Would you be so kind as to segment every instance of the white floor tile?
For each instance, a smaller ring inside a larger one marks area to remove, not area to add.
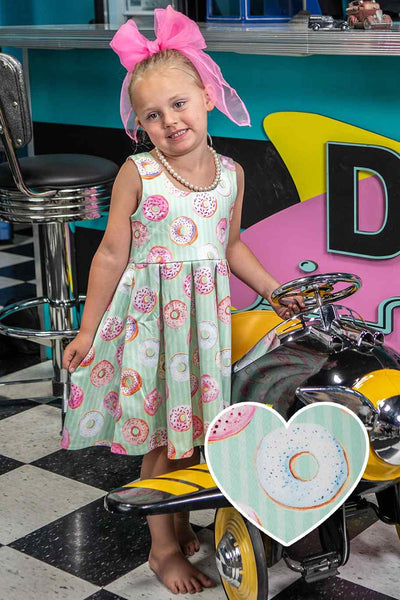
[[[155,600],[175,600],[178,598],[184,600],[196,598],[203,600],[226,600],[226,596],[219,578],[214,556],[213,537],[213,532],[208,530],[204,530],[199,533],[199,538],[202,544],[200,551],[193,557],[192,562],[201,570],[211,577],[217,582],[217,586],[212,588],[206,589],[200,594],[187,594],[178,596],[172,593],[161,584],[149,567],[147,563],[135,569],[106,587],[105,589],[116,594],[120,595],[128,600]]]
[[[400,542],[394,526],[387,525],[379,521],[357,536],[351,543],[351,551],[348,563],[339,569],[341,577],[347,580],[400,600]]]
[[[215,514],[215,509],[208,509],[206,510],[192,511],[190,514],[190,522],[201,527],[206,527],[214,522]]]
[[[0,421],[0,426],[1,454],[8,457],[28,463],[36,460],[60,449],[61,412],[57,407],[46,405],[40,405],[7,418]]]
[[[0,543],[8,544],[45,525],[103,496],[105,492],[93,487],[30,465],[25,465],[0,476]]]
[[[6,277],[0,276],[0,289],[2,289],[13,286],[23,283],[23,281]]]
[[[53,373],[52,362],[50,360],[45,361],[18,371],[6,376],[0,377],[0,381],[15,380],[24,380],[40,378],[52,377]]]
[[[92,584],[36,559],[8,547],[1,547],[0,552],[0,575],[1,597],[8,600],[83,600],[100,589]]]
[[[22,256],[15,254],[5,252],[1,251],[0,254],[0,268],[5,267],[12,265],[19,264],[30,261],[34,260],[33,259],[32,257]]]

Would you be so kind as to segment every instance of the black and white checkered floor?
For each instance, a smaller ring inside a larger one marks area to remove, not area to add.
[[[103,497],[107,491],[138,478],[141,459],[112,454],[105,448],[100,447],[71,452],[59,451],[60,407],[57,402],[40,403],[32,400],[0,400],[0,598],[6,600],[112,600],[167,599],[176,597],[165,589],[154,577],[148,567],[149,535],[143,518],[109,515],[103,507]],[[368,515],[362,519],[350,521],[351,555],[346,566],[340,569],[340,576],[313,584],[306,584],[281,561],[270,570],[270,587],[269,598],[293,600],[345,599],[379,600],[400,599],[400,543],[394,528],[380,523]],[[16,233],[14,245],[0,247],[0,306],[12,298],[34,295],[33,248],[29,232],[23,230]],[[213,551],[213,511],[199,511],[191,515],[203,547],[194,559],[196,565],[218,580]],[[26,366],[32,359],[7,351],[8,340],[0,338],[2,348],[0,374]],[[204,591],[199,598],[221,600],[226,596],[219,582],[217,587]],[[33,375],[43,364],[28,369]]]

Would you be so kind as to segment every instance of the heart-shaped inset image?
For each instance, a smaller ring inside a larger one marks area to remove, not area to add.
[[[369,442],[366,429],[357,416],[347,408],[333,403],[323,403],[306,406],[300,410],[287,422],[273,409],[265,405],[248,402],[228,407],[213,420],[208,429],[205,444],[206,459],[211,473],[218,486],[233,506],[268,535],[287,547],[305,536],[331,515],[349,496],[363,475],[368,459]]]

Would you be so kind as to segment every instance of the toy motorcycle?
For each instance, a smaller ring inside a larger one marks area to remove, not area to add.
[[[109,493],[104,502],[108,510],[125,514],[136,510],[146,514],[155,514],[215,508],[215,552],[218,569],[228,600],[266,600],[268,596],[268,568],[282,559],[309,583],[337,574],[339,567],[347,562],[350,550],[349,538],[346,526],[347,519],[371,507],[382,521],[395,525],[400,537],[400,355],[385,344],[382,333],[366,326],[362,318],[354,311],[336,303],[357,291],[362,284],[356,275],[334,273],[300,278],[282,286],[273,293],[274,302],[299,294],[304,297],[306,308],[302,313],[283,322],[271,311],[250,311],[232,314],[232,403],[251,401],[267,403],[287,419],[305,404],[328,401],[346,406],[355,412],[367,429],[370,442],[369,458],[363,477],[351,495],[339,509],[318,527],[321,551],[294,559],[290,547],[285,548],[262,532],[234,509],[216,486],[205,463],[149,480],[134,482]],[[376,502],[365,499],[366,494],[375,494]]]

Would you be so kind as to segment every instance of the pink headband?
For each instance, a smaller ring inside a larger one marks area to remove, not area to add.
[[[241,126],[250,124],[249,114],[243,102],[235,91],[225,80],[218,65],[202,49],[207,47],[205,41],[196,23],[181,13],[169,6],[165,9],[155,9],[155,19],[154,26],[156,37],[156,41],[150,41],[140,33],[136,24],[133,20],[129,20],[121,26],[111,41],[110,46],[118,55],[122,64],[128,71],[122,86],[120,104],[121,117],[127,134],[137,142],[137,126],[135,120],[135,115],[131,105],[128,90],[132,72],[138,63],[165,49],[176,49],[189,59],[197,70],[204,86],[211,90],[212,99],[216,107],[235,123]]]

